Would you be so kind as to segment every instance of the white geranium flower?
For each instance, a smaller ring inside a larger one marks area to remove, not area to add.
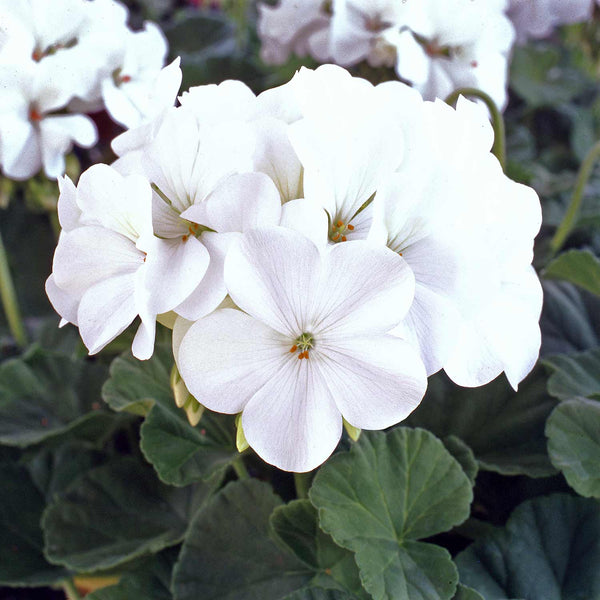
[[[122,59],[110,75],[102,81],[102,96],[106,109],[114,120],[128,128],[137,127],[152,119],[168,106],[173,106],[180,84],[175,76],[173,83],[178,85],[166,88],[164,78],[159,78],[168,50],[166,39],[160,29],[150,22],[146,22],[141,32],[127,32],[125,51]]]
[[[320,253],[315,245],[299,233],[276,227],[251,230],[231,248],[225,262],[225,279],[230,296],[242,310],[220,309],[193,324],[184,336],[177,353],[179,370],[190,392],[209,409],[232,414],[242,412],[242,424],[247,441],[264,460],[287,471],[312,471],[334,451],[342,433],[342,416],[353,426],[368,429],[382,429],[401,421],[418,405],[426,389],[426,377],[421,361],[407,343],[386,333],[395,326],[412,301],[414,281],[402,258],[386,249],[360,241],[334,246],[329,253]]]
[[[506,105],[507,58],[514,39],[514,31],[510,22],[503,13],[504,0],[424,0],[421,5],[424,17],[420,14],[413,22],[408,22],[405,30],[399,33],[396,43],[398,47],[396,71],[401,78],[410,82],[422,93],[425,99],[445,98],[454,90],[463,87],[474,87],[487,93],[501,109]]]
[[[333,14],[331,29],[331,42],[332,56],[335,62],[343,66],[348,66],[366,60],[374,66],[393,66],[396,62],[396,50],[393,45],[388,39],[389,32],[400,30],[408,22],[417,18],[407,13],[420,10],[420,4],[413,2],[399,2],[395,0],[334,0],[333,5]]]
[[[507,14],[516,29],[518,43],[524,43],[530,38],[542,38],[548,36],[559,25],[582,22],[591,18],[593,9],[593,0],[510,0]]]
[[[143,319],[133,344],[133,354],[139,358],[149,358],[153,350],[155,321],[150,305],[148,288],[157,284],[158,280],[146,281],[151,276],[154,246],[161,241],[153,237],[151,214],[151,190],[148,182],[138,176],[123,177],[106,165],[95,165],[82,174],[77,190],[68,179],[62,181],[59,202],[59,212],[63,229],[55,254],[52,274],[47,283],[47,289],[51,302],[64,319],[78,326],[83,340],[91,354],[98,352],[123,331],[139,315]]]
[[[281,64],[285,62],[291,53],[301,56],[309,55],[324,63],[329,59],[329,38],[330,10],[331,2],[326,0],[281,0],[277,6],[272,7],[265,4],[258,4],[259,14],[258,33],[262,43],[261,50],[261,56],[266,64]]]
[[[26,179],[36,174],[42,166],[48,177],[55,178],[63,174],[65,167],[65,154],[70,151],[73,143],[86,147],[92,147],[97,141],[97,132],[93,121],[84,115],[54,114],[66,105],[71,93],[69,87],[61,81],[57,81],[55,74],[46,67],[36,66],[31,62],[18,65],[0,65],[0,79],[4,84],[0,89],[0,154],[5,175],[15,179]]]

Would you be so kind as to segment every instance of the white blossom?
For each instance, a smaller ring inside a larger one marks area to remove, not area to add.
[[[260,228],[248,232],[230,251],[225,262],[225,279],[230,296],[242,310],[220,309],[193,324],[184,336],[177,354],[180,372],[190,392],[206,407],[222,412],[242,414],[242,425],[249,444],[264,460],[285,470],[310,471],[323,462],[334,450],[342,433],[342,416],[353,426],[368,429],[386,428],[405,418],[419,403],[426,389],[425,369],[408,343],[387,334],[411,303],[414,282],[402,259],[391,251],[359,241],[336,246],[324,255],[303,235],[284,228]]]

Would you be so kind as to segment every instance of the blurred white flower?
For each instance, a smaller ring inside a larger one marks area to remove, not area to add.
[[[166,54],[166,41],[156,26],[147,23],[144,31],[135,34],[127,28],[128,11],[125,6],[115,0],[0,0],[0,67],[2,83],[0,109],[0,163],[6,176],[17,179],[32,177],[43,165],[47,177],[55,178],[64,173],[65,164],[64,155],[70,151],[73,142],[86,148],[96,143],[96,126],[83,113],[107,109],[114,119],[126,126],[138,126],[154,118],[169,103],[172,107],[178,88],[179,66],[165,73],[161,72]]]
[[[63,81],[57,81],[54,73],[45,68],[26,63],[21,65],[0,65],[0,80],[3,84],[0,88],[0,157],[5,175],[14,179],[29,179],[43,167],[47,177],[56,178],[65,172],[65,154],[69,152],[74,142],[80,146],[91,147],[97,142],[97,132],[94,123],[87,116],[64,114],[59,113],[66,103],[70,93]]]
[[[549,36],[558,25],[582,22],[592,17],[593,0],[509,0],[509,5],[507,13],[517,32],[517,41],[522,44],[531,38],[543,38]]]
[[[323,255],[305,236],[284,228],[260,228],[247,232],[231,249],[225,262],[225,279],[230,296],[243,311],[222,308],[192,325],[184,336],[177,352],[179,370],[190,392],[207,408],[232,414],[242,412],[243,431],[251,447],[266,461],[288,471],[312,471],[334,451],[342,433],[342,416],[356,428],[381,429],[401,421],[418,405],[426,389],[426,373],[416,353],[403,341],[387,334],[408,308],[412,299],[414,281],[402,258],[387,249],[359,241],[336,246]]]
[[[329,59],[329,25],[331,9],[331,2],[327,0],[281,0],[278,5],[273,7],[265,4],[259,4],[259,14],[258,33],[262,41],[261,56],[264,61],[269,64],[283,64],[292,52],[300,57],[308,54],[323,62]]]

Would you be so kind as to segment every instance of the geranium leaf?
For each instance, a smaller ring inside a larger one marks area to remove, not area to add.
[[[172,600],[170,585],[172,571],[177,555],[176,548],[166,550],[156,555],[142,567],[126,573],[121,577],[118,584],[109,586],[98,590],[86,596],[86,600],[131,600],[135,599],[152,600]]]
[[[196,481],[206,480],[225,469],[238,455],[235,445],[234,419],[224,415],[206,412],[198,426],[194,427],[189,424],[184,411],[176,407],[170,384],[170,372],[173,365],[173,356],[170,346],[157,345],[153,357],[146,361],[139,361],[127,353],[115,359],[110,368],[111,377],[103,386],[103,397],[113,409],[128,411],[147,416],[141,428],[141,448],[148,461],[152,463],[162,481],[171,485],[184,486]]]
[[[562,403],[553,411],[546,425],[546,432],[550,457],[555,467],[561,470],[570,486],[582,496],[600,498],[600,402],[584,399],[574,399]]]
[[[309,500],[295,500],[274,510],[270,518],[271,532],[275,540],[287,550],[291,552],[306,565],[316,572],[312,583],[318,587],[338,589],[352,594],[353,598],[369,600],[369,596],[362,587],[357,566],[352,552],[335,544],[332,538],[319,528],[317,511]]]
[[[280,600],[305,586],[312,576],[312,571],[290,554],[280,549],[268,535],[270,513],[283,503],[274,495],[270,486],[255,480],[246,480],[229,484],[217,494],[196,514],[189,527],[173,577],[173,587],[175,600]]]
[[[558,402],[546,392],[546,379],[543,369],[536,369],[520,384],[518,392],[514,392],[503,376],[480,388],[460,388],[454,384],[443,374],[430,378],[426,397],[406,421],[407,425],[423,427],[441,438],[452,435],[461,439],[473,452],[478,461],[480,469],[495,471],[508,475],[524,474],[535,477],[547,476],[555,473],[547,455],[544,431],[545,421]]]
[[[89,439],[94,429],[100,436],[105,435],[115,416],[102,410],[100,392],[101,386],[106,376],[106,369],[101,365],[85,359],[78,359],[34,348],[23,357],[4,362],[0,367],[0,443],[24,447],[78,428],[84,428],[85,436]]]
[[[453,600],[485,600],[480,594],[471,588],[470,588],[459,583],[456,595],[454,596]]]
[[[600,393],[600,348],[571,355],[560,355],[547,357],[542,362],[553,371],[548,381],[548,390],[550,394],[562,400],[580,396],[587,397]]]
[[[450,453],[459,463],[472,484],[474,485],[478,470],[478,466],[477,461],[473,452],[461,439],[451,434],[442,440],[446,448]]]
[[[291,595],[286,597],[285,600],[354,600],[355,597],[345,592],[320,588],[310,588],[296,592]]]
[[[576,250],[572,249],[562,254],[549,263],[543,272],[543,276],[550,279],[558,279],[568,281],[596,295],[600,295],[600,260],[591,252],[587,250]]]
[[[524,503],[513,512],[505,528],[474,544],[456,558],[462,581],[482,594],[486,600],[522,599],[527,600],[573,600],[599,598],[600,591],[600,506],[596,501],[564,495],[555,495],[547,497],[537,498]]]
[[[447,551],[440,547],[416,541],[448,530],[468,518],[472,492],[471,483],[459,464],[434,435],[426,431],[402,427],[385,434],[365,432],[348,453],[337,454],[325,464],[317,474],[310,492],[311,501],[319,510],[320,525],[340,545],[354,551],[365,589],[377,600],[396,598],[415,600],[448,600],[453,597],[458,581],[456,570]]]
[[[142,555],[152,553],[180,542],[186,531],[189,515],[212,493],[213,488],[207,484],[182,489],[165,486],[156,477],[152,469],[130,458],[126,458],[94,469],[78,480],[45,511],[43,522],[46,545],[46,556],[53,562],[67,566],[75,570],[89,572],[112,567]]]
[[[43,538],[40,521],[45,505],[44,497],[33,483],[26,469],[16,465],[0,464],[0,481],[2,481],[2,494],[0,494],[0,585],[23,586],[39,586],[51,584],[67,577],[69,573],[64,568],[50,565],[43,555]]]

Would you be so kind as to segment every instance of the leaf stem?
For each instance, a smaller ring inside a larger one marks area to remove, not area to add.
[[[600,156],[600,142],[597,142],[588,153],[581,166],[578,173],[572,197],[568,208],[559,226],[550,242],[550,259],[560,251],[571,232],[575,226],[577,217],[580,210],[586,185],[588,182],[596,162]]]
[[[0,294],[4,310],[10,330],[15,340],[19,347],[24,348],[27,344],[27,338],[20,311],[14,286],[9,267],[7,254],[0,233]]]
[[[72,579],[66,579],[62,581],[62,586],[68,600],[82,600],[82,596],[80,595],[74,582]]]
[[[312,482],[312,472],[307,472],[305,473],[294,473],[294,479],[297,497],[299,499],[307,499],[309,490]]]
[[[490,113],[494,132],[494,143],[492,148],[492,152],[498,160],[503,170],[505,170],[506,162],[506,136],[504,120],[500,111],[492,98],[487,94],[479,89],[465,87],[467,88],[460,88],[451,93],[446,99],[447,104],[454,106],[461,95],[467,97],[474,97],[483,101]]]
[[[238,479],[242,480],[249,479],[250,477],[246,467],[241,456],[237,456],[231,463],[233,468],[237,475]]]

